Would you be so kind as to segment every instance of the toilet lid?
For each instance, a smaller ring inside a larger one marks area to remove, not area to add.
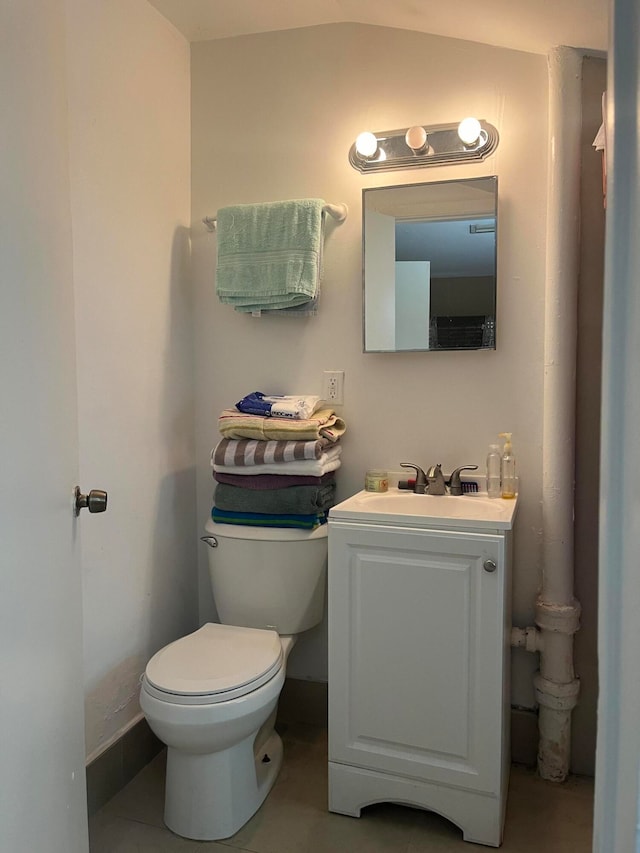
[[[210,697],[208,701],[220,701],[248,693],[265,683],[280,669],[282,661],[282,648],[279,636],[276,631],[207,623],[195,632],[172,643],[157,652],[148,663],[145,674],[147,682],[160,691],[181,696],[193,696]]]

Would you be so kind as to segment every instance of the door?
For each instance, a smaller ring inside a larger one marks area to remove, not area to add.
[[[636,0],[614,0],[610,20],[610,52],[608,102],[608,160],[604,308],[599,570],[599,676],[598,725],[593,850],[597,853],[640,852],[640,661],[637,638],[640,603],[640,577],[638,555],[640,551],[640,513],[637,473],[640,467],[640,444],[638,440],[638,420],[640,416],[640,287],[640,255],[638,239],[640,224],[640,186],[638,180],[638,152],[640,145],[640,44],[638,39],[639,11]]]
[[[504,560],[503,537],[492,535],[406,529],[331,522],[329,574],[329,619],[330,760],[446,785],[495,794],[499,792],[502,743],[503,690]]]
[[[79,525],[71,511],[71,492],[76,483],[78,464],[71,235],[66,110],[64,2],[3,2],[0,13],[0,403],[0,734],[0,850],[10,853],[83,853],[88,850],[84,750],[81,598],[81,579],[78,542]]]

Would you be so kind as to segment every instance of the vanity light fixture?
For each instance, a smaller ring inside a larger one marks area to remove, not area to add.
[[[497,148],[499,137],[496,128],[486,122],[468,116],[460,122],[452,124],[413,126],[409,128],[374,133],[366,132],[360,134],[349,151],[349,160],[352,166],[362,173],[366,172],[412,168],[479,161],[483,160]]]

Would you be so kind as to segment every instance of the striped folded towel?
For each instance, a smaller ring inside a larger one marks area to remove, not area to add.
[[[313,459],[318,460],[323,454],[327,446],[331,444],[327,439],[321,438],[314,441],[293,440],[289,441],[263,441],[252,439],[233,439],[223,438],[212,451],[212,463],[217,465],[243,467],[266,464],[276,464]]]
[[[241,413],[237,408],[222,410],[218,420],[218,428],[223,437],[231,439],[239,439],[244,438],[260,440],[316,440],[323,437],[335,443],[345,432],[346,428],[344,420],[335,414],[334,410],[327,408],[318,410],[309,419],[294,419],[259,416]]]
[[[229,512],[213,507],[211,515],[214,522],[219,523],[266,527],[297,528],[311,530],[327,522],[326,513],[317,513],[305,515],[268,514],[244,512]]]
[[[329,472],[337,470],[341,464],[340,456],[342,448],[338,442],[330,447],[317,459],[305,459],[286,462],[281,462],[250,465],[252,466],[220,465],[215,462],[212,454],[212,465],[215,472],[229,474],[254,476],[263,474],[294,475],[320,477]]]

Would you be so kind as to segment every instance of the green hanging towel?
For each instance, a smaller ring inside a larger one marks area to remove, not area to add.
[[[301,199],[259,204],[227,206],[219,210],[217,216],[217,233],[218,247],[216,277],[216,291],[221,302],[231,304],[238,311],[249,313],[264,310],[285,309],[301,305],[315,298],[319,288],[322,263],[323,223],[324,199]]]

